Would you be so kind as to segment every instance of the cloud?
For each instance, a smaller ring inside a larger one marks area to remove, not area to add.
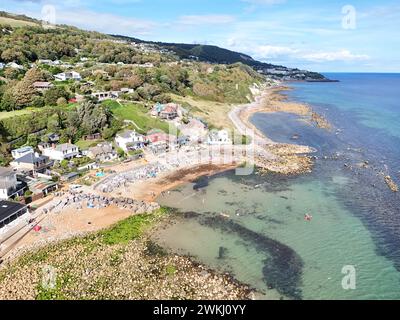
[[[361,61],[369,60],[370,56],[363,54],[357,54],[353,53],[347,49],[334,50],[330,51],[318,51],[288,46],[261,45],[257,45],[253,43],[240,41],[234,38],[227,39],[227,46],[233,50],[244,52],[249,54],[256,59],[263,60],[281,60],[302,61],[315,62],[319,63],[324,62],[333,62],[338,61],[338,62]]]
[[[310,53],[302,55],[302,59],[303,58],[309,61],[317,62],[321,62],[344,61],[358,61],[367,60],[371,58],[367,55],[363,54],[354,54],[349,51],[350,50],[343,50],[328,52],[320,52]]]
[[[187,25],[200,25],[221,24],[225,24],[230,23],[235,21],[235,17],[230,15],[225,15],[211,14],[209,15],[186,15],[179,17],[178,21],[176,21],[180,24]]]
[[[122,33],[128,35],[146,35],[148,34],[159,25],[152,21],[125,17],[112,14],[95,12],[88,10],[80,10],[79,12],[62,10],[63,11],[57,11],[57,25],[59,23],[77,26],[89,30],[95,30],[106,33]]]

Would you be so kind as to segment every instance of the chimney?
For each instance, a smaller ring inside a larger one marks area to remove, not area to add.
[[[55,143],[52,143],[52,148],[55,149],[56,147]]]
[[[70,138],[68,141],[69,144],[72,144],[72,142]]]

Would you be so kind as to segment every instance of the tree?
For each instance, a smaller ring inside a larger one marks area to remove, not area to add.
[[[2,99],[0,105],[0,111],[11,111],[15,109],[16,107],[16,103],[13,94],[12,88],[7,88],[2,97]]]
[[[62,97],[66,99],[69,99],[69,94],[65,89],[63,86],[57,87],[59,86],[48,89],[44,94],[44,97],[46,105],[50,105],[53,106],[57,105],[57,100]]]
[[[30,105],[32,102],[35,96],[38,94],[36,90],[33,86],[33,83],[24,79],[22,81],[18,82],[16,86],[13,88],[12,93],[15,103],[15,108],[17,109],[21,109]]]
[[[82,129],[85,134],[90,134],[98,132],[108,125],[110,121],[111,117],[111,112],[105,106],[97,105],[91,101],[87,101],[78,106],[77,111],[79,121],[76,125],[78,124]]]
[[[45,106],[45,102],[43,97],[41,96],[36,96],[32,101],[32,106],[38,108],[44,107]]]
[[[23,80],[24,82],[25,80],[26,84],[32,85],[33,83],[38,81],[42,81],[46,80],[46,77],[44,73],[39,69],[35,67],[30,69],[26,72],[26,73]]]
[[[59,98],[58,98],[56,103],[58,107],[59,106],[65,106],[67,105],[67,101],[65,97],[61,97]]]

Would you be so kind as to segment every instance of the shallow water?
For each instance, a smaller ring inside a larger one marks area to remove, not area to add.
[[[307,102],[331,121],[335,128],[331,133],[311,126],[294,115],[282,114],[257,114],[251,119],[255,125],[276,141],[311,145],[317,149],[318,159],[312,174],[288,178],[276,175],[237,177],[232,171],[209,178],[200,179],[198,183],[187,184],[158,199],[162,204],[177,208],[182,212],[195,212],[178,219],[177,223],[158,233],[157,238],[167,247],[175,251],[195,256],[200,261],[218,269],[231,272],[239,279],[265,292],[267,298],[320,299],[400,299],[400,228],[399,195],[391,192],[387,187],[380,172],[390,173],[398,183],[400,132],[400,123],[392,118],[394,112],[400,120],[400,108],[396,103],[399,93],[387,86],[400,84],[400,76],[384,75],[330,75],[343,81],[330,84],[295,84],[296,89],[289,93],[290,99]],[[356,290],[344,290],[342,286],[342,268],[347,265],[355,266],[356,274]],[[303,217],[307,212],[313,216],[312,222],[306,222]],[[365,169],[358,164],[368,160],[368,165]],[[229,219],[222,217],[220,212],[229,215]],[[373,82],[382,84],[381,92],[379,85],[372,86]],[[300,136],[295,140],[291,139],[294,134]],[[387,125],[381,125],[387,120]]]

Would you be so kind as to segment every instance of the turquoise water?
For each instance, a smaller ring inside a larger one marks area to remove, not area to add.
[[[339,74],[327,76],[341,79],[339,83],[310,83],[294,84],[295,90],[289,92],[289,98],[309,103],[333,123],[335,130],[328,132],[308,125],[293,115],[283,114],[257,114],[251,119],[258,128],[277,141],[312,145],[318,150],[315,168],[311,174],[294,177],[284,177],[276,175],[260,176],[256,174],[244,177],[235,176],[233,171],[202,179],[195,183],[184,185],[159,198],[161,204],[177,208],[182,213],[174,224],[160,231],[156,238],[165,246],[180,253],[192,255],[198,260],[222,271],[226,271],[263,292],[266,298],[313,299],[400,299],[400,228],[399,195],[391,192],[384,183],[382,173],[391,174],[395,180],[399,181],[400,112],[398,86],[400,82],[400,75],[371,75]],[[342,286],[342,267],[352,265],[356,272],[356,290],[345,290]],[[310,223],[303,219],[306,213],[312,214],[313,219]],[[296,133],[300,138],[294,142],[291,138]],[[368,167],[359,166],[363,161],[368,161]]]

